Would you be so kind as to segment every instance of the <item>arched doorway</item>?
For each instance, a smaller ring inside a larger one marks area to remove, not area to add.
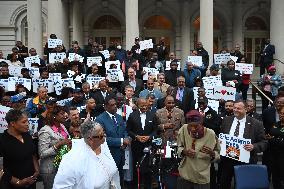
[[[219,20],[215,17],[213,19],[213,37],[213,51],[214,53],[218,53],[222,48],[221,33],[221,25]],[[200,17],[197,17],[193,22],[193,31],[194,37],[193,35],[194,48],[196,48],[196,45],[199,40],[200,22]]]
[[[264,46],[265,39],[269,37],[269,33],[267,25],[261,17],[255,16],[251,16],[246,19],[245,23],[244,46],[244,50],[245,58],[246,56],[248,62],[254,63],[257,66],[259,66],[259,54],[261,50]]]
[[[110,43],[114,43],[121,42],[121,44],[123,40],[122,36],[123,36],[121,29],[121,24],[119,20],[113,16],[109,15],[102,15],[104,16],[100,16],[95,22],[93,26],[93,34],[94,38],[97,43],[101,44],[106,48],[108,47]]]
[[[148,18],[143,25],[143,31],[142,31],[144,39],[152,39],[154,44],[158,44],[161,37],[165,37],[165,45],[172,51],[174,51],[174,39],[173,25],[171,21],[167,18],[164,16],[159,15],[155,15]]]

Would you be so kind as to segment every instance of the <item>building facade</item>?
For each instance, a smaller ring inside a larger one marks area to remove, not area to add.
[[[166,38],[166,43],[172,51],[176,52],[178,58],[185,60],[189,54],[190,50],[194,48],[197,41],[201,41],[208,52],[213,58],[213,53],[217,53],[223,49],[232,49],[235,44],[240,44],[242,51],[249,61],[257,65],[259,58],[259,53],[264,44],[265,38],[271,38],[271,42],[276,46],[276,51],[275,58],[284,61],[284,44],[281,43],[284,39],[282,32],[284,16],[284,0],[278,0],[158,0],[50,0],[46,1],[31,0],[0,1],[0,48],[6,56],[11,50],[17,40],[21,41],[30,48],[35,47],[40,54],[49,34],[54,33],[64,41],[65,46],[69,47],[71,40],[76,40],[82,45],[87,44],[88,38],[92,37],[97,42],[107,47],[113,42],[121,42],[126,49],[130,49],[133,44],[135,37],[139,36],[144,39],[152,38],[155,43],[162,36]],[[277,61],[274,62],[283,75],[284,66]]]

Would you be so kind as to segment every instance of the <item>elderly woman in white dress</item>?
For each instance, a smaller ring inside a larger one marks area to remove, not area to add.
[[[71,151],[65,155],[64,155],[59,167],[57,174],[54,181],[53,189],[111,189],[121,189],[120,184],[119,173],[113,158],[105,141],[105,134],[103,129],[101,125],[97,123],[89,121],[85,121],[81,126],[81,134],[83,138],[81,139],[74,140]]]

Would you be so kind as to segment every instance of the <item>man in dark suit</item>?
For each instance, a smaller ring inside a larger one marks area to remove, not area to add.
[[[127,130],[130,136],[133,140],[131,147],[133,156],[133,167],[134,169],[138,164],[142,163],[141,170],[142,181],[145,189],[150,189],[152,183],[151,172],[147,166],[145,167],[142,165],[148,165],[146,162],[150,159],[143,157],[144,153],[143,151],[145,147],[151,146],[151,138],[156,135],[157,127],[156,123],[154,123],[154,114],[149,111],[148,110],[147,100],[140,98],[137,101],[138,110],[131,113],[127,121]],[[138,183],[137,174],[136,168],[133,172],[134,176],[133,188],[137,188],[136,187]]]
[[[96,103],[97,111],[99,111],[99,113],[105,112],[104,111],[104,106],[106,97],[114,97],[116,96],[112,93],[107,91],[108,86],[105,80],[101,80],[99,83],[99,90],[98,90],[94,93],[93,98],[95,99]]]
[[[121,88],[121,92],[124,92],[126,86],[129,85],[133,87],[135,92],[134,91],[134,96],[137,97],[139,96],[140,90],[141,92],[144,88],[144,85],[142,80],[141,79],[137,79],[135,76],[135,70],[133,68],[129,68],[128,71],[128,79],[123,82]]]
[[[234,103],[234,116],[225,117],[221,126],[221,133],[228,134],[238,137],[247,139],[251,139],[251,144],[244,145],[244,149],[250,152],[250,158],[249,163],[256,164],[257,162],[257,153],[263,152],[267,147],[267,142],[265,139],[265,135],[264,128],[261,122],[257,120],[246,115],[246,103],[242,101],[238,101]],[[226,157],[222,157],[221,160],[222,168],[221,172],[220,187],[222,189],[231,189],[231,180],[234,174],[234,165],[241,165],[245,163],[243,163]]]
[[[266,39],[264,48],[261,50],[260,55],[260,76],[264,74],[265,73],[265,69],[267,69],[273,62],[273,56],[275,53],[275,46],[270,44],[270,39]]]
[[[173,94],[174,98],[179,101],[181,102],[181,107],[177,107],[183,110],[185,114],[190,110],[194,109],[194,94],[192,90],[186,87],[185,86],[185,78],[183,76],[179,76],[177,79],[178,86],[174,89]]]
[[[124,162],[125,154],[124,149],[130,144],[130,140],[127,133],[125,123],[120,115],[117,114],[117,106],[116,101],[115,99],[111,97],[107,97],[105,100],[105,110],[102,114],[97,117],[96,122],[100,123],[104,129],[106,134],[106,141],[108,145],[117,167],[119,171],[120,176],[121,184],[123,184],[123,168],[125,161]]]

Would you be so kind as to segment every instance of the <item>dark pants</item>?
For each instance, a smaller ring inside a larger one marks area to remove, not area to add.
[[[215,171],[214,163],[212,163],[210,169],[210,189],[217,189],[217,177],[216,179],[217,175],[216,170]]]
[[[263,110],[267,109],[269,104],[269,100],[268,100],[263,96],[261,96],[262,100],[262,110]],[[275,98],[276,97],[272,96],[271,92],[263,91],[265,95],[269,97],[273,102]]]
[[[241,84],[240,87],[240,92],[241,90],[243,100],[247,100],[247,93],[249,88],[249,84]]]
[[[180,176],[177,180],[177,189],[210,189],[210,185],[209,183],[207,184],[199,184],[193,183],[189,181],[184,179],[181,177]]]
[[[144,155],[143,150],[138,152],[137,150],[132,149],[133,154],[133,181],[131,189],[135,189],[138,188],[138,176],[139,178],[139,182],[140,186],[143,185],[144,185],[144,189],[151,189],[152,183],[152,175],[149,164],[149,155],[145,156],[145,158],[144,159],[143,157]],[[143,162],[142,159],[142,157],[143,158]],[[137,166],[138,164],[139,166],[139,167]],[[139,173],[139,177],[138,175]]]
[[[272,174],[272,181],[274,189],[284,189],[284,175],[283,171],[284,167],[283,164],[284,154],[279,154],[279,153],[277,154],[273,154],[272,159],[272,168],[271,166]]]
[[[266,71],[268,67],[272,65],[272,62],[261,62],[260,65],[260,76],[264,74],[265,74]]]
[[[232,178],[234,175],[234,166],[237,165],[241,165],[246,164],[229,158],[221,157],[222,165],[221,175],[220,182],[220,189],[229,189],[231,188],[231,184]]]

